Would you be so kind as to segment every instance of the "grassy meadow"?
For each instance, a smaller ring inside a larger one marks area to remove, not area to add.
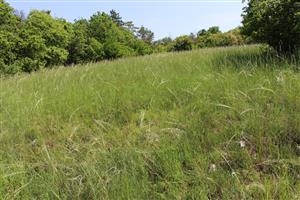
[[[259,46],[239,47],[204,49],[178,53],[165,53],[140,57],[134,57],[72,67],[64,67],[27,74],[0,78],[0,199],[300,199],[300,83],[299,64],[263,54]]]

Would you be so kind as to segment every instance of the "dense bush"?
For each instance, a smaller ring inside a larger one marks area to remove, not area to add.
[[[192,40],[187,36],[181,36],[177,38],[176,38],[173,45],[172,50],[177,51],[184,51],[191,50],[192,48]]]

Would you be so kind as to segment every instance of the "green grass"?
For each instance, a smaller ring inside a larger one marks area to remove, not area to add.
[[[258,46],[239,47],[208,49],[179,53],[168,53],[120,60],[70,68],[60,68],[6,78],[2,78],[0,84],[0,199],[300,199],[300,75],[297,71],[298,65],[266,56],[261,53]]]

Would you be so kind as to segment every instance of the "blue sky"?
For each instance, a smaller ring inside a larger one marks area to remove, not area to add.
[[[75,19],[88,18],[97,11],[109,12],[112,8],[119,12],[125,21],[133,21],[136,26],[144,25],[150,29],[155,33],[155,38],[158,39],[167,36],[174,37],[192,32],[196,32],[201,29],[216,25],[220,27],[222,31],[227,31],[240,25],[241,19],[241,14],[243,5],[240,0],[191,0],[185,1],[183,0],[175,2],[165,2],[169,0],[140,0],[143,2],[134,2],[132,0],[121,2],[125,0],[111,0],[115,2],[111,2],[100,0],[72,0],[71,2],[67,2],[67,0],[14,0],[7,0],[8,3],[16,9],[25,11],[28,15],[31,9],[47,10],[51,10],[53,16],[64,18],[71,22]]]

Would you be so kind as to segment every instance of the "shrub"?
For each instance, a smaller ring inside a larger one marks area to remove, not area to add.
[[[21,69],[17,71],[29,72],[36,71],[37,71],[44,67],[45,63],[41,62],[42,61],[32,59],[27,57],[24,58],[20,58],[22,59],[16,61],[12,66],[12,68],[17,69]]]
[[[172,50],[175,51],[184,51],[191,50],[192,48],[192,43],[191,39],[187,36],[181,36],[177,38],[176,38],[174,42]]]
[[[47,48],[47,50],[46,54],[45,59],[47,63],[47,66],[52,67],[58,65],[62,65],[67,61],[68,55],[68,51],[65,49],[54,46]]]
[[[107,41],[104,45],[105,58],[108,59],[114,59],[126,56],[130,56],[135,54],[133,49],[122,44],[118,42],[115,42]]]

